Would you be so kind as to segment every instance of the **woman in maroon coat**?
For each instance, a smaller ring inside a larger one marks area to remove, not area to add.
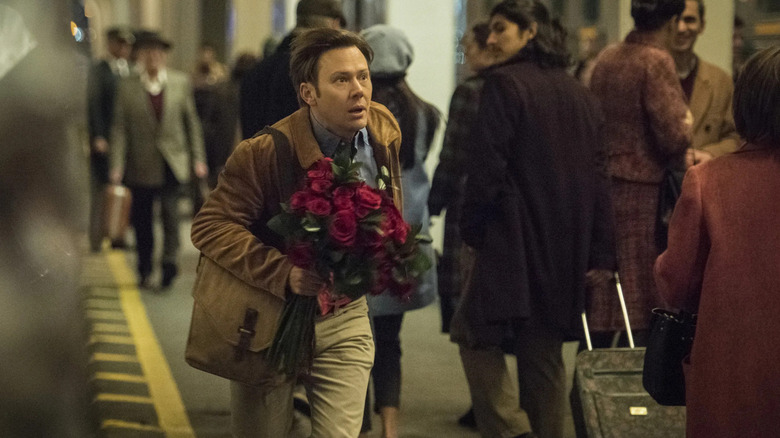
[[[639,342],[645,337],[652,309],[662,304],[653,283],[652,266],[659,253],[655,241],[655,224],[659,195],[659,186],[665,166],[684,166],[685,151],[690,146],[692,121],[675,69],[674,60],[666,49],[676,29],[677,18],[684,8],[684,0],[637,0],[632,2],[631,13],[636,27],[628,34],[624,42],[605,49],[599,57],[591,79],[591,89],[601,102],[605,117],[604,138],[608,156],[608,166],[612,181],[612,196],[615,219],[618,265],[632,327]],[[625,327],[615,289],[599,288],[591,294],[588,312],[590,329],[609,336],[610,332]],[[603,344],[595,341],[601,337],[596,332],[593,344]]]
[[[685,176],[682,193],[671,220],[667,250],[658,259],[654,268],[659,293],[672,306],[698,313],[698,324],[691,354],[686,363],[687,437],[778,437],[778,410],[780,406],[780,374],[777,370],[780,352],[780,178],[780,47],[776,46],[761,52],[748,61],[736,84],[734,99],[734,113],[737,130],[747,141],[737,152],[691,168]]]

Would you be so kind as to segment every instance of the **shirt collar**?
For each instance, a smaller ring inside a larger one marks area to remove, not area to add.
[[[318,143],[323,154],[328,157],[332,157],[335,153],[338,146],[341,142],[346,140],[330,131],[321,124],[310,112],[311,125],[313,130],[314,137]],[[351,139],[351,143],[359,147],[367,144],[368,133],[365,127],[356,133],[356,136]]]
[[[153,95],[157,95],[160,93],[167,83],[167,70],[164,68],[159,70],[156,79],[151,79],[148,74],[144,69],[140,75],[140,79],[146,91]]]

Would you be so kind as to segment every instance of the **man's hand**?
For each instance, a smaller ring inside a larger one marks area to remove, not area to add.
[[[695,165],[703,163],[710,160],[714,158],[712,154],[707,151],[689,148],[686,153],[686,168]]]
[[[198,162],[194,163],[194,168],[195,176],[198,178],[202,179],[208,176],[208,168],[206,164],[202,162]]]
[[[106,139],[102,136],[98,136],[93,139],[92,144],[92,152],[99,154],[106,154],[108,151],[108,143]]]
[[[294,294],[306,296],[316,296],[324,285],[324,281],[316,274],[308,270],[297,267],[293,267],[289,275],[289,285],[291,290]]]

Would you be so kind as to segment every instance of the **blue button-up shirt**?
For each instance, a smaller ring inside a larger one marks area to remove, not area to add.
[[[368,141],[368,134],[366,127],[357,132],[355,136],[352,140],[352,146],[356,151],[353,161],[361,164],[359,171],[360,177],[370,186],[376,188],[376,179],[378,172],[376,162],[373,156],[373,150]],[[324,155],[328,157],[333,157],[340,143],[346,140],[329,131],[317,121],[314,117],[310,117],[314,135]]]

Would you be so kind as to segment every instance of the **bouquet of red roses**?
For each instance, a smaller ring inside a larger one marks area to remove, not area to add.
[[[385,189],[390,184],[388,170],[383,166],[377,179],[378,189],[370,187],[359,176],[359,163],[352,162],[349,157],[337,156],[336,160],[322,158],[307,171],[304,187],[292,195],[288,203],[282,205],[283,212],[272,218],[267,225],[285,239],[286,253],[294,265],[317,273],[327,283],[318,297],[292,295],[288,297],[276,335],[267,355],[270,362],[278,371],[293,374],[302,366],[310,365],[314,331],[314,318],[318,308],[324,315],[329,303],[354,300],[367,293],[375,294],[390,293],[402,300],[408,299],[419,277],[432,266],[431,261],[416,247],[423,238],[418,235],[422,225],[412,227],[406,223]]]

